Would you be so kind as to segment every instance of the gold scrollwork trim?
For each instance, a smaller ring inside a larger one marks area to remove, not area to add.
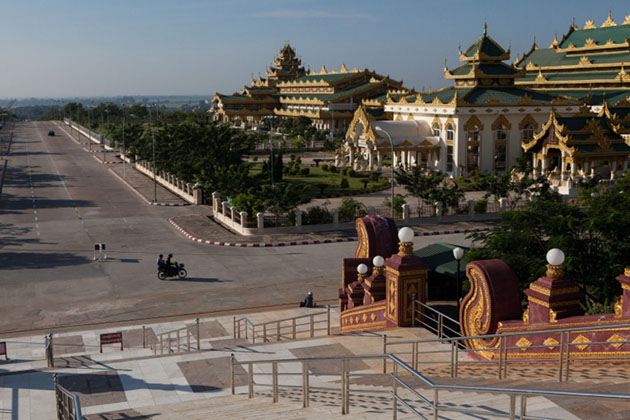
[[[538,304],[547,308],[554,307],[552,308],[557,308],[565,306],[578,305],[579,305],[579,300],[575,300],[556,302],[550,305],[550,303],[528,296],[529,302]]]
[[[565,288],[553,289],[546,289],[538,285],[532,283],[530,285],[530,289],[537,292],[547,296],[554,296],[561,295],[578,292],[579,290],[577,286]]]

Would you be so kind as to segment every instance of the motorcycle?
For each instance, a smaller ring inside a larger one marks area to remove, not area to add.
[[[174,262],[171,268],[165,266],[158,269],[157,275],[160,280],[164,280],[168,277],[177,277],[181,280],[187,276],[187,272],[185,268],[183,263]]]

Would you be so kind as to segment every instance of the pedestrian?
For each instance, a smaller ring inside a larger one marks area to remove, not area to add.
[[[311,308],[315,306],[313,295],[313,294],[310,290],[307,295],[303,301],[301,302],[300,303],[300,307],[306,307]]]

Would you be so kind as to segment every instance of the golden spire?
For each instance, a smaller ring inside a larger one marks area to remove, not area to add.
[[[559,45],[560,44],[557,38],[557,33],[554,33],[554,39],[550,46],[550,48],[557,48]]]
[[[594,23],[594,20],[590,19],[588,20],[587,20],[583,28],[584,29],[595,29],[596,27]]]
[[[483,35],[486,36],[487,36],[487,23],[485,18],[484,19]]]
[[[611,9],[609,9],[609,13],[607,19],[605,20],[601,26],[602,27],[609,27],[616,26],[616,24],[612,18],[611,13]]]
[[[622,25],[630,25],[630,15],[626,15],[624,22],[623,21]]]

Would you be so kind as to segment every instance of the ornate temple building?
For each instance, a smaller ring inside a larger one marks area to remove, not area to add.
[[[396,81],[366,69],[362,70],[356,69],[348,70],[344,64],[338,71],[334,70],[329,71],[323,66],[319,72],[306,72],[291,45],[286,44],[275,60],[272,67],[266,71],[266,77],[251,81],[251,86],[245,86],[240,93],[229,95],[215,94],[212,101],[216,110],[215,119],[227,121],[238,119],[251,126],[258,126],[264,116],[295,117],[304,116],[310,118],[318,129],[346,130],[358,106],[364,102],[368,108],[376,108],[382,113],[382,108],[389,95],[399,96],[411,92],[404,89],[401,81]]]
[[[509,65],[510,53],[488,35],[485,24],[483,34],[469,48],[459,54],[461,65],[454,69],[444,68],[445,79],[454,81],[452,86],[431,92],[388,97],[383,107],[385,120],[373,117],[374,110],[359,108],[350,124],[338,163],[366,170],[380,169],[383,157],[391,155],[392,142],[394,148],[393,165],[404,167],[420,165],[430,170],[438,170],[454,176],[505,171],[523,152],[532,153],[533,165],[542,173],[550,173],[559,189],[570,189],[575,177],[591,174],[594,167],[606,168],[605,175],[613,177],[628,168],[630,121],[629,116],[630,78],[624,67],[630,58],[630,16],[620,25],[616,25],[610,15],[599,29],[590,20],[582,30],[572,25],[561,41],[555,39],[550,48],[541,49],[535,44],[528,54]]]

